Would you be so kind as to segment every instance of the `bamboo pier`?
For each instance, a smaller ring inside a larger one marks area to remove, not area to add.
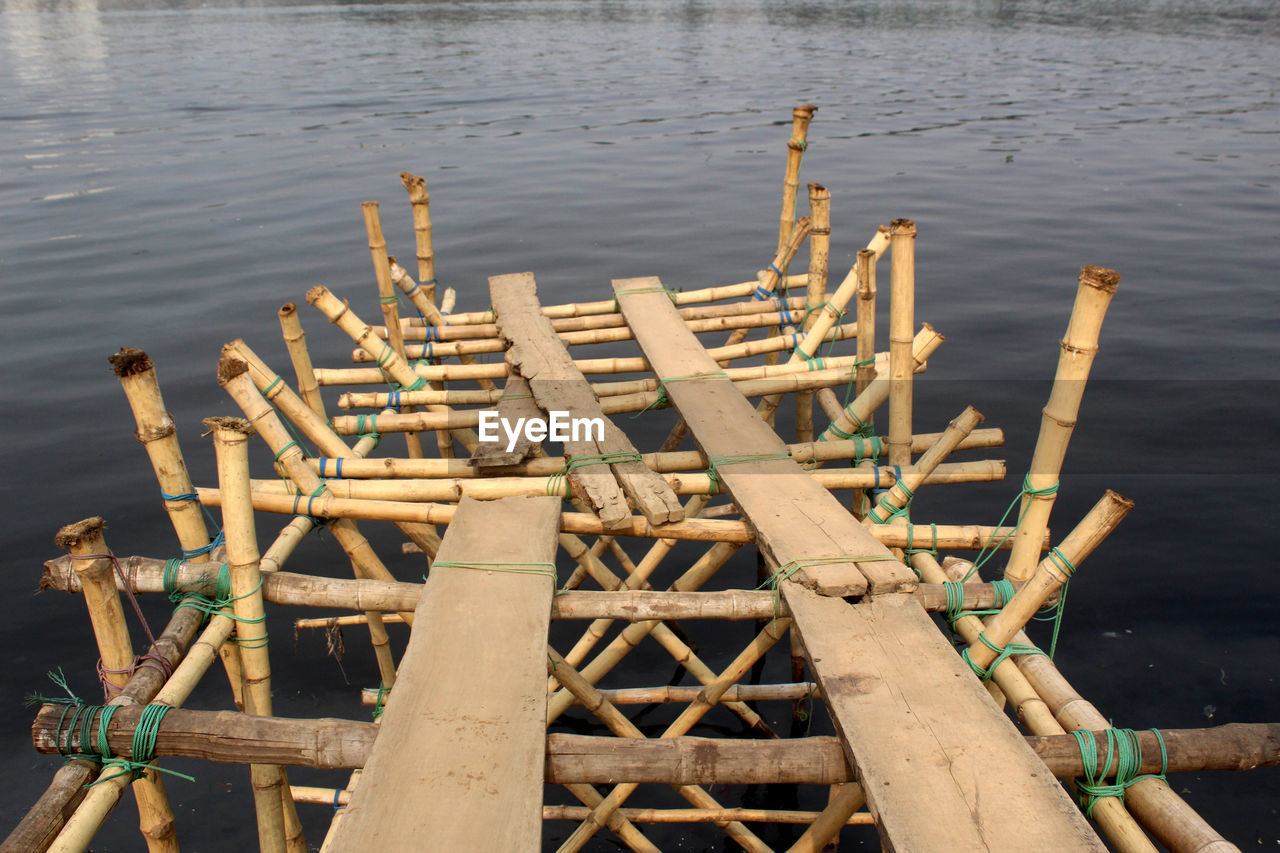
[[[152,853],[200,846],[202,829],[169,802],[185,778],[166,764],[235,770],[252,793],[252,813],[200,817],[246,821],[265,851],[532,851],[714,849],[821,851],[861,842],[899,851],[1236,851],[1167,776],[1280,765],[1280,723],[1236,723],[1205,729],[1128,729],[1078,694],[1052,660],[1070,583],[1134,504],[1109,489],[1082,518],[1051,517],[1064,459],[1120,275],[1097,265],[1081,268],[1048,402],[1029,471],[995,457],[1006,436],[971,404],[946,423],[929,423],[915,381],[946,342],[916,281],[916,222],[833,224],[832,188],[809,182],[805,214],[799,175],[816,106],[793,111],[776,242],[766,216],[751,268],[682,290],[641,270],[603,270],[592,300],[556,304],[540,295],[536,271],[493,270],[490,279],[446,288],[449,246],[434,244],[427,181],[404,171],[408,206],[366,202],[353,220],[352,252],[368,250],[373,269],[366,283],[327,282],[282,294],[280,347],[259,344],[260,330],[224,345],[208,370],[228,396],[224,412],[170,413],[147,353],[127,347],[111,356],[177,538],[141,555],[114,555],[103,516],[63,521],[39,585],[84,598],[96,644],[48,689],[34,684],[32,746],[49,758],[49,781],[0,851],[85,851],[127,789],[134,792],[142,841]],[[378,682],[344,685],[345,715],[285,718],[271,685],[291,662],[287,624],[301,637],[323,635],[339,669],[345,655]],[[932,517],[914,507],[918,492],[1011,482],[1005,519]],[[413,223],[414,245],[392,247],[382,223],[395,215]],[[216,480],[194,483],[183,453],[216,458]],[[138,599],[171,599],[168,624],[148,626]],[[104,696],[81,699],[68,684],[96,674]],[[208,444],[176,426],[203,417]],[[311,349],[322,334],[343,341],[331,354]],[[857,259],[846,272],[832,268],[837,250]],[[326,549],[344,577],[316,565]]]

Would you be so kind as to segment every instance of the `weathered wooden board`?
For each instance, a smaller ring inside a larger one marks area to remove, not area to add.
[[[536,283],[531,272],[490,277],[491,300],[501,336],[508,344],[506,359],[512,370],[525,378],[540,409],[567,411],[570,418],[600,419],[605,425],[603,438],[596,440],[583,436],[563,442],[566,456],[571,460],[607,454],[633,454],[637,451],[623,432],[612,425],[605,416],[591,387],[568,353],[537,300]],[[608,529],[618,529],[630,523],[629,498],[652,525],[683,520],[684,512],[677,498],[665,481],[639,461],[584,465],[571,471],[568,478],[574,493],[586,499]]]
[[[1070,796],[972,674],[916,600],[904,595],[876,596],[852,605],[785,582],[781,590],[798,626],[817,679],[887,847],[899,851],[1003,850],[1106,850]]]
[[[508,443],[507,436],[499,430],[498,440],[494,442],[482,441],[471,455],[472,465],[481,469],[519,464],[527,458],[541,455],[541,445],[530,440],[523,432],[516,438],[514,446],[509,452],[506,448]],[[496,405],[499,417],[514,424],[521,418],[539,418],[545,415],[535,402],[527,382],[522,376],[513,372],[505,381],[503,394]]]
[[[828,707],[875,816],[886,849],[904,851],[999,850],[1105,850],[1068,795],[958,657],[912,595],[883,594],[852,604],[827,594],[855,585],[854,568],[866,575],[869,591],[894,593],[915,587],[907,568],[891,562],[858,562],[857,556],[888,552],[791,460],[772,460],[723,466],[719,479],[757,532],[757,541],[773,565],[835,554],[851,555],[849,563],[808,568],[780,585]],[[782,442],[727,380],[668,383],[668,394],[709,458],[779,452]],[[614,281],[620,307],[644,353],[661,379],[716,370],[713,363],[661,294],[625,292],[655,287],[656,278]]]
[[[720,369],[680,319],[665,294],[652,290],[661,284],[654,277],[614,281],[620,307],[658,378],[667,380],[666,392],[688,425],[695,440],[709,459],[732,460],[745,454],[788,457],[718,465],[718,481],[757,530],[757,543],[775,569],[793,560],[848,556],[848,562],[805,566],[792,577],[822,593],[841,596],[915,589],[917,577],[903,564],[890,560],[890,551],[858,524],[831,494],[811,479],[787,454],[784,443],[729,380],[716,378],[671,381],[675,377],[714,374]],[[857,556],[874,558],[860,563]],[[627,296],[627,290],[645,291]]]
[[[555,584],[547,575],[433,566],[416,611],[415,625],[365,771],[331,840],[332,850],[540,850],[546,704],[545,649]],[[437,562],[504,563],[555,563],[560,502],[553,497],[513,497],[485,503],[463,498],[444,538]]]

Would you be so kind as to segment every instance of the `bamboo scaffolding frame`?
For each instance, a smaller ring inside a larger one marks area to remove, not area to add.
[[[1030,493],[1025,492],[1020,509],[1020,525],[1005,571],[1005,576],[1012,580],[1026,580],[1035,568],[1036,560],[1028,542],[1033,541],[1041,528],[1047,525],[1054,502],[1059,475],[1098,345],[1101,326],[1111,299],[1117,289],[1120,276],[1112,270],[1094,266],[1086,266],[1080,270],[1076,298],[1066,333],[1061,343],[1061,351],[1050,399],[1043,409],[1041,427],[1026,480]]]
[[[367,460],[346,457],[342,461],[341,476],[348,479],[419,478],[472,478],[484,476],[465,460],[412,460],[389,457]],[[855,459],[866,452],[868,444],[883,444],[883,436],[875,437],[790,444],[785,447],[792,458],[801,463]],[[662,473],[682,471],[705,471],[709,464],[706,455],[697,450],[641,454],[641,459],[650,469]],[[542,457],[499,469],[502,476],[549,476],[561,470],[567,460],[563,457]],[[999,427],[975,430],[957,445],[957,450],[986,449],[1004,445],[1004,433]],[[337,478],[337,459],[321,457],[307,460],[313,469],[331,479]],[[913,454],[924,453],[943,433],[920,433],[912,437]],[[893,476],[892,466],[880,466],[882,476]]]
[[[875,379],[845,407],[840,417],[831,423],[818,438],[819,441],[839,437],[844,433],[853,434],[864,424],[869,424],[875,410],[889,398],[893,382],[891,378],[892,366],[889,375],[878,373]],[[946,339],[926,322],[915,336],[911,347],[914,372],[925,366],[932,354]],[[909,433],[905,440],[910,441]]]
[[[448,318],[426,299],[418,286],[403,268],[394,259],[390,259],[390,274],[392,282],[412,297],[418,297],[414,304],[423,315],[438,327],[448,323]],[[357,349],[352,356],[353,361],[371,360],[369,354],[362,349]],[[458,358],[464,364],[476,364],[476,359],[471,354],[459,353]],[[374,334],[388,340],[388,326],[374,327]],[[481,378],[479,383],[483,389],[494,389],[494,384],[487,379]],[[394,334],[399,334],[403,342],[404,332],[398,328]],[[406,354],[401,352],[402,357]]]
[[[237,339],[223,346],[223,357],[231,357],[245,364],[252,382],[265,401],[273,405],[328,457],[345,459],[364,457],[377,446],[378,438],[363,435],[353,448],[349,448],[331,429],[329,421],[317,415],[242,340]],[[403,525],[399,528],[417,545],[434,557],[440,541],[433,527],[422,525]],[[267,415],[248,388],[239,390],[244,405],[250,405],[263,416]],[[263,558],[269,569],[273,564],[270,552]],[[320,486],[318,478],[312,485],[311,492]],[[308,530],[299,530],[302,536]]]

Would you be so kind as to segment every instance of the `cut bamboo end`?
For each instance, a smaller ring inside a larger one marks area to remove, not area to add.
[[[120,351],[108,357],[109,362],[115,375],[120,378],[137,375],[154,369],[154,364],[148,355],[142,350],[130,347],[123,347]]]
[[[250,370],[248,364],[242,360],[231,357],[224,356],[218,363],[217,374],[217,380],[220,386],[224,387],[237,376],[247,373]]]
[[[98,515],[62,527],[55,535],[55,543],[59,548],[70,549],[82,543],[93,543],[102,538],[106,525],[104,519]]]

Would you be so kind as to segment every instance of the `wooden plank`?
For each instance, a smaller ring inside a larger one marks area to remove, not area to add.
[[[479,469],[514,465],[523,462],[527,458],[541,455],[541,445],[529,439],[522,432],[516,439],[512,451],[506,451],[507,437],[500,432],[497,442],[480,442],[471,456],[472,464]],[[512,372],[505,381],[503,394],[496,405],[499,417],[514,424],[521,418],[541,418],[545,414],[534,401],[527,381],[519,374]]]
[[[540,850],[546,706],[545,649],[555,583],[545,575],[436,566],[431,569],[416,614],[415,625],[364,774],[332,839],[332,850],[407,850],[428,847],[439,850]],[[560,500],[527,496],[482,502],[463,498],[443,540],[437,562],[554,563]]]
[[[911,595],[883,594],[852,605],[825,593],[829,565],[803,571],[814,576],[802,584],[798,575],[779,584],[851,763],[856,767],[886,849],[908,851],[1001,850],[1105,850],[1072,801],[958,657]],[[831,554],[878,554],[884,551],[847,511],[822,490],[805,490],[813,481],[790,459],[723,467],[719,478],[756,531],[757,541],[773,565]],[[707,457],[776,452],[782,442],[728,381],[669,382],[668,393]],[[675,325],[667,299],[625,291],[653,288],[656,279],[614,281],[620,306],[651,365],[661,378],[716,369],[693,335]],[[911,589],[915,585],[877,574],[895,564],[854,561],[873,592]],[[837,567],[847,577],[850,563]]]
[[[568,353],[537,300],[536,283],[531,272],[490,277],[491,301],[501,336],[508,344],[506,359],[512,370],[527,379],[537,405],[545,411],[568,411],[571,418],[597,418],[606,425],[602,440],[583,438],[563,442],[565,454],[570,460],[609,454],[636,454],[633,444],[605,416],[592,389]],[[619,529],[630,524],[631,511],[628,498],[652,525],[683,520],[683,509],[669,485],[640,461],[587,465],[571,470],[568,479],[575,494],[586,499],[608,530]]]
[[[915,589],[917,578],[903,563],[881,560],[891,554],[844,509],[832,495],[811,479],[789,455],[783,442],[728,379],[714,378],[671,382],[672,377],[715,373],[720,369],[676,315],[666,295],[652,290],[661,285],[655,277],[613,281],[620,307],[658,378],[667,379],[666,392],[688,425],[696,442],[709,459],[739,458],[743,454],[784,455],[788,458],[720,465],[717,476],[720,484],[756,528],[758,546],[775,569],[794,560],[850,556],[850,562],[807,566],[793,576],[796,581],[830,595],[844,596]],[[855,556],[880,558],[859,563]],[[628,295],[627,290],[646,291]]]
[[[888,848],[901,851],[1003,850],[1106,850],[1073,801],[972,674],[918,603],[903,595],[876,596],[851,605],[784,582],[781,590],[799,629],[825,699]]]

